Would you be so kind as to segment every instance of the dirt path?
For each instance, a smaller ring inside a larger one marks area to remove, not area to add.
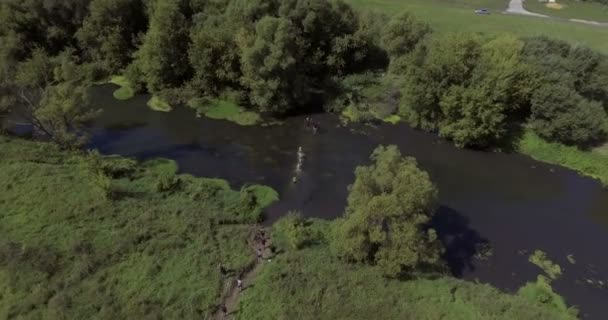
[[[261,228],[254,230],[252,239],[249,242],[251,248],[256,255],[256,259],[254,263],[242,271],[240,279],[242,282],[242,291],[238,288],[237,283],[238,276],[234,277],[230,277],[226,279],[229,283],[227,292],[225,293],[221,303],[220,304],[220,308],[212,318],[218,320],[234,319],[234,314],[237,309],[240,296],[246,292],[248,288],[254,284],[257,276],[260,272],[265,264],[271,259],[272,255],[270,239],[268,237],[269,234],[267,230]],[[264,236],[265,241],[260,241],[259,235],[260,231],[267,236]],[[258,250],[262,251],[262,257],[261,259],[257,257]]]

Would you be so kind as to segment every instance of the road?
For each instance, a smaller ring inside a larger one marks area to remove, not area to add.
[[[547,18],[548,16],[540,14],[530,12],[524,9],[523,4],[523,0],[511,0],[508,7],[506,11],[507,13],[524,15],[540,17],[544,17]]]

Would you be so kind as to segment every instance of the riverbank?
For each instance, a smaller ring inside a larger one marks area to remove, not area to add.
[[[153,317],[174,318],[211,317],[222,302],[224,291],[240,272],[255,262],[255,256],[250,244],[261,209],[277,199],[271,189],[253,186],[239,191],[230,190],[225,181],[178,174],[176,163],[166,160],[148,161],[140,164],[130,159],[60,151],[50,144],[0,137],[0,269],[0,289],[5,293],[0,303],[0,316],[33,318],[45,315],[70,318],[86,318],[94,314],[106,317],[131,318]],[[356,314],[353,310],[381,311],[385,314],[402,317],[413,313],[423,318],[441,314],[478,314],[508,318],[515,314],[533,318],[542,314],[557,319],[570,319],[569,313],[532,299],[504,294],[488,286],[448,278],[401,281],[383,279],[374,268],[340,263],[329,255],[325,234],[329,222],[311,221],[306,224],[316,238],[311,238],[314,245],[302,251],[279,251],[277,258],[261,264],[254,277],[249,278],[234,317],[250,319],[266,319],[301,311],[305,314],[318,314],[327,319],[340,314],[362,319],[364,313]],[[342,299],[342,295],[352,292],[350,282],[355,279],[366,279],[356,287],[367,295],[399,298],[402,303],[396,308],[386,302]],[[435,303],[437,295],[448,297],[455,294],[458,300],[439,305]],[[316,294],[338,290],[338,294],[324,297]],[[488,305],[488,296],[500,302]],[[320,301],[329,301],[324,309],[320,309]],[[226,275],[217,268],[220,263],[226,269]],[[554,296],[551,292],[544,291],[543,296]],[[298,288],[296,295],[288,288]],[[315,296],[320,299],[306,300]]]
[[[600,181],[605,187],[608,186],[608,156],[601,154],[597,152],[583,151],[575,147],[571,147],[556,143],[551,143],[544,140],[531,132],[527,132],[523,137],[519,143],[518,151],[537,160],[566,167],[574,170],[585,176],[591,177]]]
[[[305,230],[298,230],[297,234],[309,237],[299,249],[283,248],[280,254],[265,266],[251,287],[244,291],[238,308],[235,313],[235,319],[401,319],[405,318],[428,319],[447,318],[456,319],[576,319],[576,310],[570,309],[564,304],[563,299],[554,293],[549,286],[541,282],[528,284],[516,294],[505,294],[488,285],[459,280],[438,274],[419,274],[407,280],[386,279],[377,267],[360,264],[350,264],[336,259],[329,246],[331,222],[312,219],[306,222]]]

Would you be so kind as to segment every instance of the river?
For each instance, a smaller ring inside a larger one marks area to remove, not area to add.
[[[147,97],[142,95],[128,101],[115,101],[112,96],[113,86],[107,85],[93,89],[92,102],[105,110],[93,124],[93,137],[89,146],[107,154],[116,154],[144,159],[163,157],[177,161],[181,172],[201,176],[224,178],[237,188],[246,183],[258,183],[273,186],[280,194],[281,200],[266,211],[267,224],[291,210],[298,210],[306,216],[330,219],[341,216],[346,202],[347,187],[354,179],[355,166],[369,163],[369,154],[379,144],[396,144],[404,155],[415,157],[422,168],[428,171],[439,190],[440,205],[434,223],[448,250],[447,257],[454,275],[466,279],[489,283],[505,291],[513,292],[528,281],[534,281],[542,271],[528,261],[529,254],[536,249],[544,250],[551,259],[563,268],[563,276],[552,283],[555,290],[566,298],[567,304],[580,307],[582,319],[603,319],[608,309],[608,286],[601,288],[597,281],[608,282],[608,256],[602,247],[608,243],[608,193],[597,181],[579,176],[571,170],[538,162],[522,155],[485,152],[458,149],[435,135],[415,130],[403,124],[371,126],[359,125],[341,126],[336,116],[328,114],[315,115],[314,120],[320,123],[321,133],[313,136],[306,128],[302,117],[289,118],[280,125],[265,127],[242,127],[229,122],[197,118],[192,110],[180,107],[169,113],[153,112],[146,107]],[[301,146],[306,156],[303,162],[301,179],[296,185],[291,182],[297,162],[297,151]],[[474,258],[476,246],[488,242],[492,249],[492,256],[486,260]],[[574,265],[567,260],[568,254],[576,260]]]

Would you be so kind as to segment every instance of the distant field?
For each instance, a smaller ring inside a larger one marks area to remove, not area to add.
[[[544,35],[574,43],[579,43],[596,49],[608,54],[608,28],[595,26],[572,22],[524,16],[501,14],[508,4],[508,0],[374,0],[344,0],[357,8],[364,10],[372,10],[392,14],[408,10],[420,18],[430,23],[436,31],[458,31],[492,33],[491,34],[507,32],[522,36]],[[473,14],[474,8],[489,8],[494,14],[485,16]]]
[[[602,22],[608,22],[608,6],[597,3],[584,2],[568,0],[559,0],[558,4],[562,6],[561,9],[556,9],[548,7],[543,3],[536,0],[529,0],[524,2],[524,7],[529,11],[562,18],[573,19],[581,19]]]

